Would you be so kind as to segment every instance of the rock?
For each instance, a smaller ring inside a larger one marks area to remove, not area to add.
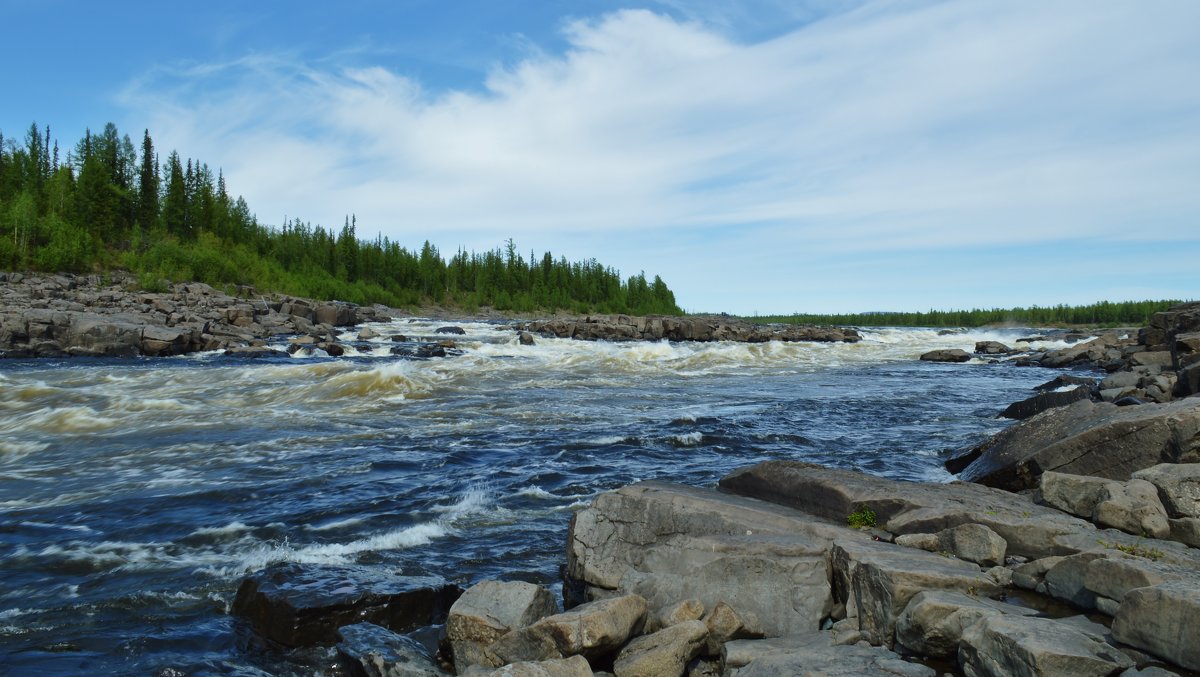
[[[1185,517],[1200,518],[1200,463],[1180,464],[1167,463],[1154,466],[1133,473],[1134,478],[1151,482],[1158,489],[1158,494],[1169,516],[1175,518]]]
[[[934,677],[937,673],[927,666],[908,662],[893,652],[881,647],[832,645],[828,633],[813,633],[808,635],[788,637],[775,640],[739,640],[726,645],[725,661],[727,668],[737,667],[736,677],[778,677],[786,675],[819,675],[823,677],[856,677],[867,675],[878,677]]]
[[[1113,553],[1103,558],[1096,558],[1087,564],[1083,582],[1084,587],[1096,594],[1120,603],[1129,591],[1140,588],[1153,586],[1171,580],[1184,580],[1198,575],[1197,570],[1160,563],[1146,558]]]
[[[618,677],[682,677],[689,662],[698,656],[704,647],[708,631],[706,624],[698,619],[670,626],[654,633],[636,638],[621,650],[613,666],[613,673]]]
[[[1106,553],[1093,551],[1080,553],[1065,557],[1047,570],[1044,577],[1046,593],[1054,598],[1065,601],[1080,609],[1091,610],[1095,608],[1096,593],[1086,586],[1086,574],[1091,563],[1095,560],[1106,557]]]
[[[971,355],[965,351],[960,349],[938,349],[924,353],[920,357],[921,361],[941,362],[960,363],[970,361]]]
[[[1169,537],[1170,529],[1165,508],[1159,500],[1156,486],[1145,480],[1133,479],[1127,482],[1110,482],[1104,485],[1093,518],[1097,524],[1118,529],[1136,535],[1145,535],[1155,538]]]
[[[195,351],[196,338],[192,330],[175,327],[165,327],[154,325],[150,325],[143,328],[141,343],[139,349],[142,354],[148,356],[165,356],[178,355]]]
[[[325,324],[333,326],[353,326],[357,321],[356,306],[345,303],[325,303],[315,307],[313,313],[313,321],[317,324]]]
[[[955,656],[964,630],[985,617],[1002,614],[1031,615],[1036,614],[1034,610],[967,595],[952,591],[923,591],[914,596],[897,619],[896,641],[908,649],[924,655],[936,657]]]
[[[379,334],[369,327],[365,327],[357,333],[357,340],[361,341],[365,341],[379,337]]]
[[[1100,500],[1105,486],[1109,481],[1101,478],[1046,471],[1040,477],[1040,493],[1042,502],[1055,508],[1086,519],[1091,519]]]
[[[723,599],[741,613],[752,613],[762,624],[763,631],[772,636],[816,631],[832,607],[828,565],[829,542],[835,537],[868,538],[815,520],[787,508],[709,490],[657,482],[644,482],[598,496],[591,506],[574,514],[568,534],[567,578],[583,586],[589,597],[633,592],[645,596],[655,608],[691,598],[699,599],[710,609]]]
[[[1200,518],[1189,517],[1187,518],[1178,518],[1168,519],[1171,531],[1170,538],[1175,541],[1183,543],[1194,548],[1200,548]]]
[[[354,673],[374,677],[443,677],[448,674],[438,668],[417,642],[372,623],[359,623],[342,627],[338,630],[341,640],[337,646],[339,657],[351,667]]]
[[[1164,462],[1179,463],[1200,460],[1200,399],[1124,408],[1085,401],[1049,410],[1006,429],[972,451],[977,457],[959,473],[960,479],[1014,491],[1035,487],[1042,471],[1052,471],[1126,481],[1133,472]]]
[[[520,345],[529,346],[535,345],[535,341],[533,335],[526,331],[521,331],[518,336],[518,340]]]
[[[1048,507],[1036,505],[1027,497],[974,484],[901,482],[850,471],[791,461],[769,461],[735,471],[720,480],[720,487],[725,491],[785,505],[824,519],[845,524],[848,515],[865,507],[874,511],[879,526],[895,534],[934,533],[966,523],[983,524],[1007,541],[1007,554],[1033,558],[1077,552],[1081,549],[1095,547],[1095,537],[1090,524]]]
[[[627,595],[581,605],[569,611],[543,618],[529,626],[512,630],[504,635],[486,650],[502,664],[520,661],[538,661],[580,655],[590,660],[600,659],[615,653],[632,637],[638,634],[643,628],[648,609],[645,598],[635,595]]]
[[[731,317],[713,316],[666,317],[659,316],[635,317],[620,315],[597,315],[570,320],[557,319],[531,322],[524,325],[523,330],[546,336],[584,340],[626,341],[630,340],[711,341],[763,342],[774,341],[856,342],[862,339],[854,329],[800,325],[754,325]]]
[[[1173,389],[1174,396],[1178,398],[1189,398],[1200,393],[1200,361],[1178,370],[1178,378]]]
[[[980,524],[966,523],[939,532],[937,536],[942,548],[959,558],[976,563],[984,567],[996,566],[1004,563],[1007,544],[1005,540],[988,527]]]
[[[648,617],[645,631],[649,633],[684,622],[703,618],[705,610],[703,603],[698,599],[693,598],[660,608]]]
[[[447,639],[450,643],[455,667],[459,672],[472,665],[500,666],[490,662],[483,650],[511,630],[525,627],[556,612],[556,604],[552,594],[545,587],[523,582],[483,581],[465,591],[451,607],[446,624]]]
[[[951,590],[974,596],[992,597],[1001,593],[998,585],[972,564],[890,544],[867,542],[838,542],[834,544],[832,557],[835,570],[840,574],[844,572],[847,580],[838,587],[846,591],[847,618],[858,618],[859,627],[872,644],[890,647],[894,644],[896,621],[911,599],[920,592],[928,590]]]
[[[1089,637],[1080,631],[1049,619],[999,614],[983,618],[963,631],[958,657],[964,673],[969,677],[1009,677],[1013,675],[1037,675],[1108,676],[1133,666],[1133,661],[1116,649]]]
[[[1029,590],[1035,590],[1043,583],[1046,572],[1065,558],[1064,556],[1052,556],[1038,559],[1019,565],[1013,570],[1012,583],[1017,586]]]
[[[315,347],[325,351],[330,357],[342,357],[345,353],[345,349],[342,345],[332,342],[322,342],[315,345]]]
[[[554,659],[536,662],[516,662],[491,671],[482,670],[476,671],[472,670],[465,673],[474,677],[592,677],[593,673],[587,660],[580,656],[574,656],[564,659]]]
[[[975,344],[974,352],[977,354],[984,354],[991,355],[1012,353],[1012,349],[1004,344],[996,341],[980,341]]]
[[[740,614],[732,607],[721,600],[704,620],[707,630],[707,640],[703,655],[712,656],[719,655],[724,644],[730,640],[763,638],[764,634],[757,619],[747,614]]]
[[[232,347],[225,350],[224,355],[228,357],[251,358],[273,358],[288,357],[288,353],[264,346],[248,346],[244,347]]]
[[[1090,392],[1088,388],[1078,387],[1070,390],[1045,392],[1010,405],[998,416],[1018,420],[1024,420],[1049,409],[1068,405],[1081,400],[1090,399]]]
[[[1189,670],[1200,670],[1200,632],[1197,628],[1197,622],[1200,617],[1200,580],[1194,577],[1188,580],[1170,581],[1153,586],[1131,590],[1125,596],[1112,624],[1112,634],[1118,641],[1142,649]]]
[[[1053,379],[1041,385],[1035,387],[1034,390],[1041,392],[1057,390],[1061,388],[1076,386],[1083,386],[1090,390],[1096,386],[1096,379],[1092,377],[1079,376],[1071,374],[1061,374]]]
[[[1170,351],[1149,351],[1137,353],[1131,356],[1130,361],[1133,366],[1150,366],[1162,368],[1170,368],[1172,365],[1172,355]]]
[[[141,349],[143,326],[132,318],[100,315],[89,313],[71,313],[66,315],[67,323],[65,327],[60,325],[61,316],[52,316],[55,336],[64,350],[74,355],[121,357],[130,357],[138,355]],[[30,326],[30,336],[34,334],[33,326]]]
[[[437,579],[383,575],[364,567],[303,565],[295,563],[283,563],[270,566],[243,579],[232,606],[231,613],[246,620],[259,635],[285,646],[294,647],[337,642],[339,627],[365,621],[399,632],[442,621],[462,590]]]
[[[465,335],[466,331],[462,328],[457,326],[444,326],[436,329],[434,333],[440,334]]]

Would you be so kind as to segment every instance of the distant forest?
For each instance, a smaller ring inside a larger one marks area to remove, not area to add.
[[[1052,326],[1086,325],[1091,326],[1147,326],[1152,315],[1182,302],[1177,300],[1101,302],[1088,305],[1074,306],[1060,305],[1044,307],[1034,306],[1027,308],[955,310],[913,313],[887,312],[852,314],[797,314],[782,316],[758,316],[745,318],[755,322],[774,323],[867,326],[936,327],[977,327],[989,325]]]
[[[49,130],[33,123],[21,141],[0,135],[0,268],[64,272],[128,270],[148,289],[160,288],[163,281],[202,281],[216,286],[243,285],[307,297],[404,306],[435,304],[472,310],[482,306],[511,311],[556,310],[642,314],[681,314],[672,292],[657,275],[649,282],[642,272],[623,280],[618,271],[594,261],[572,262],[547,254],[523,256],[511,239],[502,247],[482,253],[459,250],[447,260],[428,240],[415,252],[383,237],[363,241],[356,236],[357,220],[349,215],[339,231],[293,219],[276,228],[260,223],[242,197],[232,198],[220,169],[215,174],[206,163],[170,152],[162,163],[147,129],[138,148],[110,122],[99,134],[88,133],[64,154]]]

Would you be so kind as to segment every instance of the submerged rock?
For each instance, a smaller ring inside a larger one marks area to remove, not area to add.
[[[365,567],[308,565],[282,562],[243,578],[232,606],[232,614],[246,620],[259,635],[285,646],[296,647],[338,642],[338,628],[360,622],[369,622],[400,632],[443,621],[451,605],[461,593],[461,589],[435,578],[388,575]]]

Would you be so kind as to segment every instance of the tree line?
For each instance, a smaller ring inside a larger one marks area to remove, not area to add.
[[[1148,325],[1152,316],[1182,302],[1178,300],[1147,300],[1116,302],[1103,301],[1091,304],[1074,306],[1064,305],[982,309],[917,312],[880,312],[853,314],[800,314],[746,318],[756,322],[834,325],[926,327],[978,327],[988,325],[1053,326],[1079,325],[1116,327]]]
[[[409,307],[429,303],[473,310],[485,305],[507,311],[557,310],[643,314],[681,314],[672,292],[658,275],[648,281],[643,272],[623,279],[619,271],[590,259],[578,263],[547,253],[525,257],[511,240],[493,250],[480,253],[460,249],[447,259],[429,240],[413,251],[387,238],[359,239],[357,218],[348,215],[340,230],[286,217],[278,227],[260,223],[243,198],[231,196],[221,170],[214,172],[206,163],[170,152],[163,162],[147,129],[139,147],[109,122],[98,135],[90,132],[64,153],[49,129],[33,123],[21,140],[0,136],[0,268],[64,272],[130,270],[146,288],[160,288],[164,281],[200,281],[217,286],[242,285],[308,297]]]

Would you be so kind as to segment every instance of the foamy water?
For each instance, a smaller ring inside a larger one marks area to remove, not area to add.
[[[776,457],[807,460],[904,479],[946,480],[941,457],[1004,427],[994,414],[1054,373],[977,360],[963,365],[920,364],[918,355],[933,348],[972,348],[980,339],[1014,343],[1020,331],[943,334],[927,330],[867,329],[860,344],[595,343],[539,338],[536,346],[521,346],[514,332],[485,323],[461,323],[462,337],[434,333],[445,322],[401,321],[371,326],[381,337],[362,342],[346,331],[347,357],[331,359],[319,352],[254,362],[213,353],[167,359],[0,362],[0,650],[6,674],[150,673],[169,666],[189,672],[320,672],[324,657],[270,654],[238,640],[227,609],[241,576],[274,562],[378,566],[410,575],[434,575],[465,584],[486,577],[516,577],[556,585],[570,513],[604,491],[645,478],[709,485],[736,467]],[[446,359],[410,360],[390,355],[392,333],[420,340],[452,339],[464,354]]]

